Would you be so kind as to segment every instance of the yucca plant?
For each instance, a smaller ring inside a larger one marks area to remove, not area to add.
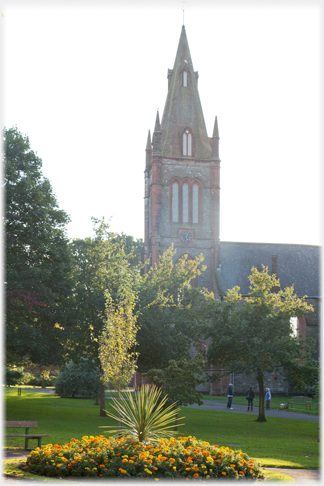
[[[107,415],[122,424],[122,428],[115,428],[112,426],[102,426],[99,428],[108,428],[111,435],[130,436],[137,438],[141,442],[153,441],[161,438],[173,436],[175,432],[169,429],[173,428],[175,419],[178,413],[181,409],[174,403],[164,409],[165,404],[167,400],[167,395],[161,398],[162,390],[156,387],[148,385],[144,385],[136,394],[135,400],[130,392],[126,392],[124,395],[125,400],[121,401],[114,399],[112,407],[117,411],[117,415],[106,411]],[[173,425],[168,424],[173,423]]]

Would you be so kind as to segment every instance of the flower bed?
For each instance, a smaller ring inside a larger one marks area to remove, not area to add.
[[[216,445],[211,446],[208,442],[198,441],[194,436],[166,439],[162,439],[152,443],[142,443],[129,436],[125,438],[105,438],[101,435],[96,437],[86,436],[79,440],[74,439],[62,446],[49,444],[31,451],[27,458],[27,470],[31,473],[52,477],[59,476],[117,477],[132,478],[153,478],[157,480],[161,478],[210,479],[220,478],[227,479],[256,478],[262,478],[262,471],[257,462],[250,459],[245,453]]]

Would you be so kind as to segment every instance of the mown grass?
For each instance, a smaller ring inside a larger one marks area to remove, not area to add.
[[[310,468],[319,468],[319,450],[317,422],[267,417],[267,422],[263,423],[255,422],[255,416],[244,414],[189,408],[183,408],[180,415],[184,416],[185,425],[179,429],[179,435],[190,435],[211,443],[238,449],[247,453],[250,457],[258,458],[263,466]],[[105,429],[98,429],[103,425],[113,425],[113,420],[107,417],[99,417],[99,407],[95,405],[93,400],[79,399],[64,399],[48,394],[23,391],[21,396],[17,396],[17,390],[7,389],[5,393],[6,404],[5,411],[6,420],[34,420],[38,422],[38,433],[50,434],[48,438],[43,438],[42,444],[52,443],[63,444],[73,438],[80,438],[85,435],[98,435],[103,433]],[[11,448],[15,447],[24,448],[23,438],[6,438],[4,446]],[[111,400],[106,400],[106,408],[112,410],[110,406]],[[30,442],[30,446],[37,445],[36,442]],[[13,433],[18,429],[11,429]]]

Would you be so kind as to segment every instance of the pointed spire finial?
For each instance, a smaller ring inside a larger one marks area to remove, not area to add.
[[[157,110],[156,120],[155,125],[154,132],[159,131],[161,131],[161,128],[159,116],[159,110]]]

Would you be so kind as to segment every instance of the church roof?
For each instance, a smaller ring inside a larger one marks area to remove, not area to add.
[[[269,273],[272,273],[272,255],[277,255],[277,277],[279,278],[281,289],[283,289],[294,284],[295,291],[298,297],[302,297],[306,295],[309,297],[320,297],[320,247],[307,245],[281,244],[249,243],[229,242],[220,242],[220,266],[217,271],[223,292],[226,294],[228,289],[239,286],[241,294],[245,295],[250,292],[250,283],[248,278],[251,273],[252,266],[256,267],[261,270],[262,264],[268,267]]]
[[[173,70],[168,69],[169,88],[163,114],[161,126],[162,136],[162,157],[178,158],[182,156],[181,148],[182,146],[182,133],[187,127],[191,130],[193,135],[194,159],[210,159],[212,155],[211,145],[208,138],[201,104],[197,84],[198,72],[194,72],[185,28],[183,25],[182,29],[177,52],[174,64]],[[182,77],[184,71],[187,71],[188,80],[186,88],[183,86]]]

